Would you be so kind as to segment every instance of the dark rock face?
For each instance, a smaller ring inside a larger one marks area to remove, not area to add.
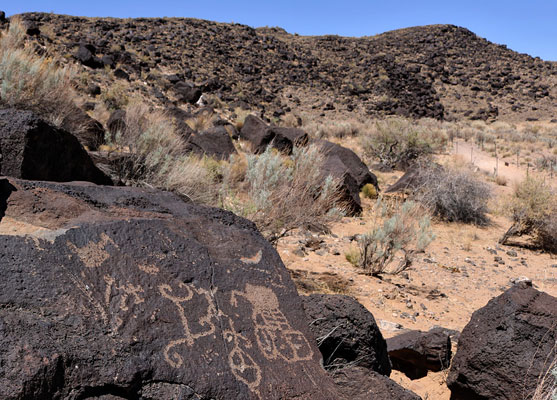
[[[334,154],[325,158],[325,160],[321,177],[324,181],[329,176],[338,179],[340,183],[340,197],[339,202],[344,206],[347,215],[352,216],[359,215],[362,211],[361,201],[359,196],[360,190],[359,186],[353,176],[346,172],[346,167],[340,158]]]
[[[286,154],[291,154],[294,147],[300,147],[304,146],[308,143],[309,139],[308,135],[303,130],[296,128],[292,128],[269,126],[260,119],[253,115],[248,115],[240,132],[240,138],[249,141],[252,145],[252,149],[254,153],[258,154],[262,153],[270,146]]]
[[[77,108],[70,116],[68,116],[63,126],[63,128],[72,133],[79,141],[83,146],[87,146],[89,150],[97,150],[100,145],[104,143],[105,139],[105,132],[101,123],[90,117],[87,113]]]
[[[31,227],[32,236],[0,235],[0,361],[0,399],[87,398],[168,399],[337,399],[342,398],[320,364],[321,356],[309,336],[305,316],[294,286],[276,251],[263,238],[252,223],[224,211],[185,203],[170,193],[127,188],[102,187],[85,184],[63,184],[9,180],[15,190],[8,191],[6,215],[0,226],[14,220]]]
[[[126,118],[126,114],[124,110],[116,110],[111,113],[107,123],[108,132],[113,135],[120,131],[122,131],[127,127],[125,122]]]
[[[267,124],[258,118],[252,115],[248,115],[245,120],[239,134],[242,139],[249,141],[252,145],[253,152],[257,154],[264,152],[273,139],[273,134],[268,129]]]
[[[400,371],[406,374],[410,379],[418,379],[426,376],[429,371],[439,371],[448,368],[451,358],[451,344],[450,331],[442,328],[434,328],[427,332],[415,331],[410,331],[391,338],[387,339],[387,344],[389,356],[392,364],[392,368]]]
[[[82,64],[89,67],[94,69],[101,68],[104,66],[103,62],[99,58],[95,56],[95,48],[91,45],[80,45],[79,49],[75,55],[75,58]]]
[[[332,372],[331,374],[341,393],[351,400],[422,400],[419,396],[399,385],[388,377],[366,368],[352,366]]]
[[[369,171],[368,167],[363,162],[352,150],[334,143],[324,140],[319,140],[315,142],[322,150],[327,157],[337,157],[341,160],[345,167],[345,172],[351,175],[356,182],[359,188],[361,188],[367,184],[372,184],[378,189],[377,177]]]
[[[178,101],[191,104],[195,104],[200,98],[202,93],[200,89],[188,84],[184,82],[177,82],[174,86],[174,90],[178,99]]]
[[[325,161],[323,167],[323,178],[330,175],[340,181],[341,200],[344,204],[349,216],[359,215],[362,210],[359,194],[361,188],[367,184],[373,184],[379,192],[377,178],[353,151],[337,144],[324,140],[317,140],[314,142],[318,145],[325,156]]]
[[[111,185],[112,181],[95,166],[86,152],[75,137],[66,131],[55,128],[42,120],[30,111],[22,111],[14,109],[0,110],[0,174],[25,179],[55,181],[61,182],[68,181],[89,181],[97,184]]]
[[[227,130],[224,126],[217,126],[200,133],[194,133],[190,135],[186,146],[188,150],[198,154],[210,156],[222,160],[226,160],[233,154],[237,153],[237,152]]]
[[[513,400],[530,398],[536,387],[539,377],[543,375],[552,359],[556,358],[555,342],[557,338],[557,298],[536,290],[524,282],[516,285],[499,296],[489,301],[487,305],[473,313],[470,321],[461,333],[457,352],[453,360],[447,383],[451,391],[451,400],[496,400],[500,399]]]
[[[311,331],[315,337],[323,357],[325,367],[338,367],[349,363],[376,371],[384,375],[390,375],[391,367],[388,356],[386,343],[374,319],[373,315],[352,297],[340,295],[311,294],[313,295],[302,297],[304,308]]]

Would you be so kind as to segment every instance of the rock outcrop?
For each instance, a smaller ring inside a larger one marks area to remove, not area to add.
[[[62,184],[8,179],[1,179],[0,184],[0,366],[0,398],[12,400],[58,398],[209,399],[342,399],[331,379],[320,366],[321,355],[310,337],[302,305],[291,280],[277,253],[257,231],[252,223],[225,211],[185,203],[170,193],[130,188],[103,187],[85,183]]]
[[[96,167],[85,150],[73,135],[61,129],[55,128],[31,112],[12,109],[0,110],[0,174],[23,179],[65,182],[70,181],[87,181],[103,185],[112,185],[112,181]]]
[[[536,388],[540,377],[544,376],[550,363],[557,356],[555,345],[557,338],[557,298],[536,290],[524,281],[516,285],[499,296],[489,301],[487,305],[473,313],[470,321],[462,331],[447,381],[452,400],[516,400],[530,398]]]
[[[325,368],[337,368],[347,365],[360,366],[388,376],[392,370],[388,356],[386,343],[378,327],[372,314],[353,298],[348,296],[337,295],[313,294],[303,297],[303,305],[308,321],[310,329],[316,340],[323,357]]]
[[[427,332],[417,331],[409,331],[388,339],[387,344],[389,356],[393,369],[398,370],[406,374],[410,379],[418,379],[426,376],[429,371],[437,372],[448,368],[451,360],[451,333],[453,332],[443,328],[434,328]]]
[[[332,371],[331,374],[341,393],[345,395],[348,399],[355,400],[422,400],[419,396],[401,386],[388,377],[363,367],[351,366],[336,371]]]
[[[240,132],[240,138],[249,141],[252,146],[252,151],[257,154],[262,153],[270,146],[286,154],[291,154],[294,147],[299,147],[304,146],[308,143],[309,139],[308,135],[303,130],[296,128],[269,126],[259,118],[253,115],[248,115]]]

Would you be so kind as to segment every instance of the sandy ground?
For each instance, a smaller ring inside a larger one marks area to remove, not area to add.
[[[374,315],[385,337],[390,337],[405,329],[428,330],[436,325],[460,331],[467,324],[473,312],[482,307],[491,299],[512,286],[514,278],[527,277],[533,281],[534,287],[557,297],[557,259],[549,254],[522,246],[500,246],[497,241],[511,224],[506,217],[496,214],[490,215],[491,225],[484,227],[453,223],[433,222],[432,226],[436,238],[423,254],[418,255],[411,268],[399,275],[383,275],[382,279],[366,275],[346,260],[345,254],[358,247],[356,241],[352,240],[354,235],[365,233],[373,228],[374,220],[371,214],[372,200],[365,200],[363,217],[347,218],[332,226],[332,234],[322,235],[298,232],[282,240],[277,248],[286,266],[290,270],[302,293],[317,292],[348,294],[355,297]],[[431,373],[423,379],[412,381],[395,370],[391,378],[426,399],[448,400],[451,395],[445,385],[446,371]],[[487,155],[475,150],[474,165],[490,170],[494,161]],[[511,188],[491,183],[495,194],[494,205],[500,204],[502,199],[510,193]],[[500,173],[512,180],[522,178],[526,173],[516,167],[500,168]],[[382,175],[385,183],[393,183],[402,173]],[[466,147],[459,144],[459,149],[466,153]]]

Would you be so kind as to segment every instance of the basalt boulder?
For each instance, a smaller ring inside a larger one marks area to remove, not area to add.
[[[306,145],[310,141],[307,133],[300,129],[283,127],[269,126],[255,115],[250,115],[246,117],[243,127],[240,132],[240,138],[251,142],[253,152],[257,154],[263,153],[269,146],[276,149],[285,154],[291,154],[294,147],[301,147]]]
[[[387,351],[387,345],[378,327],[372,314],[353,298],[348,296],[338,295],[313,294],[302,298],[310,329],[313,334],[323,356],[325,368],[337,368],[344,365],[360,366],[388,376],[391,372],[391,367]]]
[[[330,372],[341,393],[351,400],[422,400],[419,396],[412,392],[404,388],[388,377],[366,368],[354,366],[351,366]]]
[[[188,150],[198,154],[205,155],[216,158],[220,160],[227,160],[233,154],[237,153],[228,131],[225,126],[218,126],[199,133],[192,133],[189,137],[186,147]]]
[[[87,181],[103,185],[111,185],[112,181],[96,167],[89,156],[76,137],[66,131],[54,127],[31,112],[12,109],[0,110],[0,175],[32,180],[42,180],[62,182],[73,181]]]
[[[254,224],[225,211],[186,203],[170,193],[123,187],[104,187],[83,183],[64,184],[5,179],[0,184],[0,265],[0,395],[2,399],[100,398],[107,399],[343,399],[332,380],[321,367],[321,354],[311,339],[300,298],[277,252],[257,231]]]
[[[521,282],[497,297],[489,301],[487,305],[473,313],[470,321],[462,331],[447,381],[452,400],[514,400],[531,398],[539,382],[539,378],[545,375],[552,360],[557,356],[555,345],[557,338],[557,298],[535,289],[527,282]]]
[[[387,344],[389,356],[393,369],[398,370],[406,374],[410,379],[418,379],[426,376],[429,371],[437,372],[448,368],[451,360],[451,337],[452,331],[442,328],[434,328],[427,332],[417,331],[409,331],[388,339]]]

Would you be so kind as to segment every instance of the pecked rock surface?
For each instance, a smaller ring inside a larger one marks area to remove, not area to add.
[[[473,313],[470,321],[463,330],[459,339],[458,349],[454,358],[447,381],[452,400],[514,400],[530,398],[539,382],[539,377],[544,376],[548,367],[557,355],[555,345],[557,338],[557,298],[538,291],[524,282],[516,285],[499,296],[489,301],[487,305]]]
[[[342,399],[320,364],[321,354],[311,341],[300,299],[277,253],[259,234],[252,223],[227,212],[186,203],[169,193],[127,188],[101,187],[85,183],[61,184],[1,178],[0,186],[0,399],[86,399],[90,398],[163,399]]]

